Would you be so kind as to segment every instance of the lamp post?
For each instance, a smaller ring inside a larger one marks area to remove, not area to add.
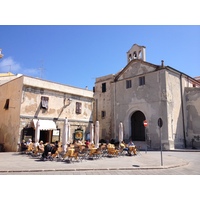
[[[162,151],[162,134],[161,129],[163,125],[163,121],[162,118],[159,118],[158,121],[159,130],[160,136],[160,142],[161,156],[161,166],[163,166],[163,162]]]
[[[147,153],[147,147],[148,149],[147,144],[147,132],[146,127],[147,129],[148,123],[146,119],[145,121],[144,119],[143,124],[145,128],[145,139],[146,145],[146,149],[145,153]]]

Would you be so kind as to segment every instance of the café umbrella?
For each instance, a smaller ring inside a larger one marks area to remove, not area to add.
[[[94,143],[93,139],[94,141],[94,126],[92,122],[90,125],[90,143],[93,144]]]
[[[70,138],[70,123],[68,121],[67,125],[68,127],[67,137],[66,140],[68,145]]]
[[[37,146],[39,144],[40,130],[40,121],[38,120],[36,124],[35,137],[35,145]]]
[[[68,135],[68,119],[66,118],[64,122],[64,129],[62,137],[62,143],[63,151],[66,152],[67,145]]]
[[[118,137],[120,144],[123,140],[123,124],[124,123],[120,122],[119,127],[119,139]]]
[[[95,148],[98,148],[99,146],[99,121],[96,121],[95,126]]]

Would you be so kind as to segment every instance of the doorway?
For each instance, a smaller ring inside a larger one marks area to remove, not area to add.
[[[50,142],[50,131],[48,130],[40,130],[40,137],[39,141],[41,141],[41,139],[44,143],[45,145],[46,142]]]
[[[134,141],[145,141],[145,128],[143,124],[143,121],[146,119],[144,114],[140,111],[137,111],[133,113],[131,117],[131,139]]]

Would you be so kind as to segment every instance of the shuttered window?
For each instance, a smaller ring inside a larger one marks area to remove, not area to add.
[[[139,86],[145,85],[145,76],[141,76],[143,77],[139,77]]]
[[[41,96],[41,108],[45,109],[49,109],[48,108],[49,97]]]
[[[76,102],[76,114],[81,114],[82,110],[82,103],[78,102]]]
[[[126,80],[126,89],[131,88],[132,87],[132,83],[131,80]]]

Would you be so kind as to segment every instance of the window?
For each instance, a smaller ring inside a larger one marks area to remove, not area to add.
[[[139,56],[138,54],[139,59],[142,59],[142,51],[139,51]]]
[[[106,92],[106,83],[102,83],[102,92]]]
[[[139,86],[145,85],[145,76],[141,76],[143,77],[139,77]]]
[[[133,60],[132,59],[132,57],[130,53],[129,55],[129,61]]]
[[[9,109],[9,99],[6,99],[6,102],[4,106],[4,109],[7,110]]]
[[[58,130],[53,130],[51,134],[52,134],[51,137],[51,143],[55,143],[56,141],[60,141],[60,129],[56,129]]]
[[[138,52],[134,51],[133,56],[134,59],[137,59],[137,53]]]
[[[82,103],[78,102],[76,102],[76,114],[81,114],[82,110]]]
[[[48,109],[48,105],[49,97],[41,96],[41,108],[46,109]]]
[[[101,118],[105,118],[106,114],[106,111],[101,111]]]
[[[130,80],[126,80],[126,89],[133,87],[132,86],[132,81]]]

